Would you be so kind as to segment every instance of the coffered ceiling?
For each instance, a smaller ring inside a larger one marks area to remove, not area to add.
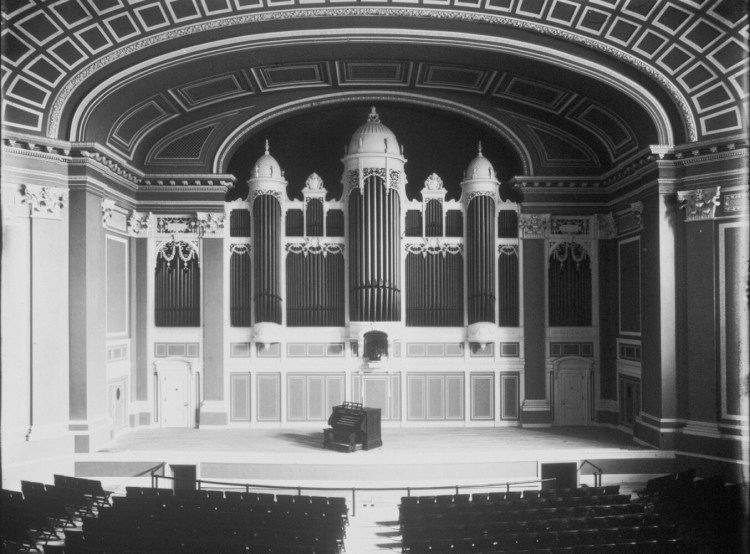
[[[456,119],[495,138],[512,159],[511,170],[523,175],[598,176],[654,144],[681,144],[742,135],[747,117],[748,33],[746,2],[739,0],[403,0],[360,2],[345,0],[4,0],[2,7],[2,113],[4,137],[37,137],[73,143],[96,143],[119,162],[142,175],[225,173],[245,142],[283,122],[314,115],[317,111],[380,103]],[[417,140],[454,141],[456,129],[427,138],[402,120],[384,122]]]

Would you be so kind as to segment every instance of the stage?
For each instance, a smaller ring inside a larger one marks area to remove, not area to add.
[[[644,476],[669,472],[674,464],[674,453],[643,448],[635,443],[630,436],[613,429],[592,427],[538,428],[437,427],[431,428],[383,428],[383,446],[369,451],[342,452],[323,449],[322,427],[315,429],[159,429],[136,430],[124,434],[99,451],[76,456],[76,476],[97,478],[143,478],[157,464],[178,465],[195,465],[198,479],[213,481],[337,488],[466,485],[540,479],[542,464],[568,462],[580,465],[588,461],[580,470],[581,482],[593,481],[594,465],[602,470],[604,483],[622,483],[625,475],[636,476],[635,480],[642,481]]]

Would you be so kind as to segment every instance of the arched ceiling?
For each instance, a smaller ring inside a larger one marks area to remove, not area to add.
[[[460,119],[492,136],[513,154],[513,167],[522,175],[599,176],[652,144],[681,144],[742,134],[747,116],[747,49],[748,19],[745,2],[737,0],[394,0],[388,3],[339,0],[4,0],[2,7],[3,129],[5,136],[43,137],[76,143],[97,143],[124,165],[142,175],[224,173],[245,142],[279,123],[324,109],[382,103]]]

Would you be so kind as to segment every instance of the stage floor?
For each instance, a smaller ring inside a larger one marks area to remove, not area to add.
[[[633,442],[632,437],[613,429],[592,427],[527,428],[507,427],[495,428],[435,427],[431,428],[382,428],[383,447],[371,450],[368,454],[393,452],[405,455],[445,451],[477,453],[481,452],[506,455],[531,451],[567,449],[649,450]],[[322,429],[157,429],[137,430],[124,434],[99,452],[114,453],[156,451],[171,453],[191,451],[273,455],[298,455],[319,454],[339,458],[340,453],[324,449]]]

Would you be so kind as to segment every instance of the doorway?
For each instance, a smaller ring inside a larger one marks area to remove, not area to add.
[[[170,361],[158,365],[158,388],[159,420],[161,428],[186,428],[194,426],[195,420],[193,415],[195,408],[194,380],[190,364],[186,362]]]
[[[589,409],[589,396],[591,368],[593,361],[582,358],[571,357],[558,360],[555,364],[554,377],[555,388],[554,393],[554,424],[561,426],[582,426],[590,424]]]

